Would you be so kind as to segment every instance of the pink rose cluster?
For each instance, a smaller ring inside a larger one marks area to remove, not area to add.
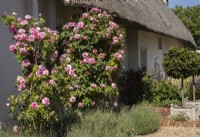
[[[44,97],[42,100],[42,104],[45,106],[49,106],[50,105],[50,101],[48,97]],[[39,106],[37,102],[33,102],[32,101],[31,106],[33,109],[37,109]]]
[[[75,75],[75,70],[74,68],[73,70],[71,65],[66,65],[68,66],[64,68],[65,70],[68,74],[69,75],[72,77],[77,77],[76,73]]]
[[[42,65],[41,64],[38,68],[38,70],[36,72],[36,76],[41,77],[42,75],[47,76],[49,75],[49,71]]]
[[[96,60],[93,58],[89,58],[89,56],[87,52],[86,52],[82,53],[82,55],[83,59],[84,57],[83,61],[84,63],[88,63],[92,65],[96,63]],[[96,52],[95,50],[94,52]]]
[[[117,52],[117,53],[114,54],[114,56],[118,61],[122,61],[123,57],[123,55]]]
[[[26,87],[26,81],[23,77],[19,76],[17,78],[17,84],[18,82],[17,86],[19,91],[21,91],[25,89]]]

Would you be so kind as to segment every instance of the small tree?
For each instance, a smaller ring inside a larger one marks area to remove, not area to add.
[[[183,102],[184,97],[183,88],[183,80],[188,77],[191,76],[197,75],[199,66],[199,58],[197,53],[192,51],[188,49],[182,48],[171,48],[168,53],[165,57],[163,61],[163,64],[164,70],[167,75],[172,77],[176,79],[181,79],[181,83],[182,97],[182,104]]]

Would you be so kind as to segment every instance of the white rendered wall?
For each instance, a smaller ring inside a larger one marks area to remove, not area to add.
[[[163,71],[162,65],[163,57],[164,59],[164,54],[166,54],[171,47],[178,47],[176,48],[184,47],[183,43],[179,40],[169,37],[154,33],[143,31],[139,30],[138,32],[138,36],[139,58],[139,65],[141,68],[140,59],[140,49],[146,49],[147,51],[147,70],[150,71],[154,69],[154,67],[156,56],[158,59],[156,60],[160,67],[160,70]],[[158,49],[158,38],[162,38],[162,50],[160,49]]]

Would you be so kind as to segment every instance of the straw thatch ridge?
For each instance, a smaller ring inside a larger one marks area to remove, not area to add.
[[[94,6],[99,7],[105,10],[115,13],[121,18],[126,20],[127,21],[131,22],[136,23],[146,28],[151,31],[182,40],[189,43],[193,48],[197,46],[190,32],[189,31],[181,21],[170,8],[168,8],[167,4],[160,0],[144,0],[140,1],[130,0],[125,1],[119,0],[98,1],[94,0],[89,1],[74,1],[72,0],[72,2],[65,2],[65,4],[71,6],[88,7],[92,7]]]

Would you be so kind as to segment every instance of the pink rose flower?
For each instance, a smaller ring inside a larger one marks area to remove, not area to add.
[[[97,49],[94,49],[93,52],[94,53],[96,54],[97,53]]]
[[[120,42],[117,40],[113,40],[112,44],[115,45],[116,45]]]
[[[113,42],[112,43],[113,45],[117,45],[119,42],[119,41],[118,37],[114,36],[116,37],[113,37]]]
[[[19,50],[20,54],[26,54],[27,52],[28,51],[24,48],[20,48]]]
[[[78,39],[76,40],[80,39],[80,34],[75,34],[75,39]]]
[[[78,107],[81,108],[83,108],[83,104],[82,103],[78,103]]]
[[[14,25],[10,25],[9,27],[9,31],[12,33],[16,31],[16,29]]]
[[[104,54],[102,53],[101,53],[97,56],[101,59],[105,58],[104,57]]]
[[[74,40],[74,37],[71,36],[69,40],[72,41]]]
[[[49,83],[51,86],[55,86],[56,85],[55,81],[51,79],[50,81],[49,79]]]
[[[101,83],[100,86],[102,88],[106,87],[105,86],[105,84]]]
[[[37,109],[38,107],[38,106],[37,102],[33,102],[32,101],[31,106],[33,109]]]
[[[28,24],[29,23],[25,20],[21,20],[20,24],[23,25],[23,26]]]
[[[23,29],[19,29],[18,32],[18,34],[24,34],[26,31]]]
[[[30,15],[26,15],[25,18],[26,20],[30,20],[32,17]]]
[[[68,48],[66,52],[69,54],[71,53],[71,50],[69,49]]]
[[[64,68],[66,72],[70,72],[72,70],[72,66],[70,65],[66,65],[68,66]]]
[[[106,36],[107,39],[110,39],[111,37],[110,33],[107,33]]]
[[[96,62],[94,58],[90,58],[89,61],[90,64],[95,64]]]
[[[91,17],[90,20],[92,21],[96,21],[96,18],[95,17]]]
[[[116,30],[119,29],[119,26],[115,23],[111,21],[109,21],[109,24],[111,28]]]
[[[89,53],[85,52],[83,53],[82,54],[83,59],[84,58],[88,58],[88,54]]]
[[[65,26],[62,28],[67,29],[70,27],[68,25],[63,25]]]
[[[54,44],[56,40],[54,36],[51,36],[50,41],[53,45]]]
[[[66,60],[69,64],[71,60],[70,58],[66,58]]]
[[[105,70],[108,71],[110,70],[110,66],[106,66]]]
[[[114,55],[117,60],[121,61],[123,57],[120,53],[115,53],[115,55]]]
[[[91,9],[91,11],[96,13],[97,15],[100,11],[100,9],[96,7],[95,7]]]
[[[22,61],[22,66],[27,67],[31,64],[29,60],[27,59],[26,59]]]
[[[84,23],[83,22],[79,22],[78,24],[77,22],[77,26],[80,30],[81,29],[84,27]]]
[[[9,50],[13,52],[16,52],[16,46],[14,45],[10,45]]]
[[[113,70],[117,70],[119,68],[117,66],[113,66],[112,68]]]
[[[42,99],[42,104],[46,106],[47,106],[51,103],[50,102],[49,98],[45,97]]]
[[[49,72],[46,68],[43,72],[44,77],[45,76],[48,76],[49,74]]]
[[[30,42],[34,42],[35,40],[35,35],[30,35],[28,38],[28,39]]]
[[[52,68],[51,72],[52,74],[56,72],[56,68]]]
[[[54,59],[56,60],[58,56],[58,51],[56,50],[53,55]]]
[[[21,41],[22,40],[21,35],[14,35],[14,39],[18,41]]]
[[[94,82],[92,85],[93,88],[96,88],[97,86]]]
[[[92,73],[90,71],[86,71],[86,74],[89,75]]]
[[[39,36],[40,41],[42,41],[46,36],[47,35],[43,32],[41,32],[40,31]]]
[[[18,132],[18,128],[20,128],[16,125],[14,126],[13,127],[13,132],[16,133]]]
[[[77,102],[76,101],[76,98],[74,96],[70,98],[70,102],[73,103]]]
[[[78,33],[79,29],[80,28],[75,27],[73,30],[74,33]]]
[[[116,89],[116,85],[117,84],[113,83],[111,85],[113,89]]]
[[[26,34],[21,34],[21,40],[26,40],[27,36]]]
[[[28,78],[32,78],[32,74],[31,72],[28,76]]]
[[[75,23],[73,22],[69,22],[68,25],[70,27],[74,27],[75,25]]]
[[[87,13],[83,13],[82,16],[85,20],[88,16],[88,14]]]
[[[82,38],[83,40],[87,40],[87,36],[83,35]]]

